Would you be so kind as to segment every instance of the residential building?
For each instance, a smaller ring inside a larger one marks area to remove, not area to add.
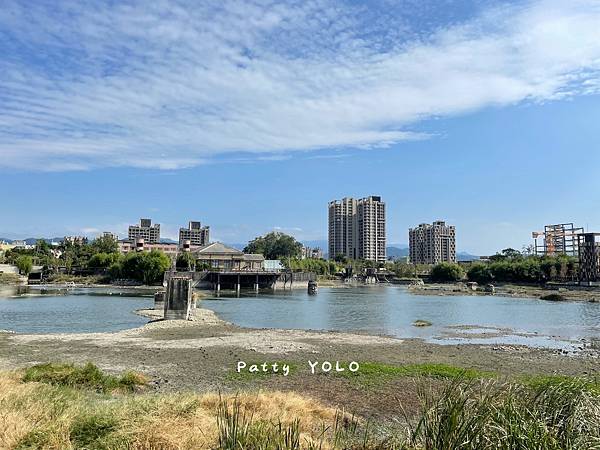
[[[115,241],[118,241],[119,239],[117,234],[112,232],[105,231],[99,236],[102,238],[109,238]]]
[[[192,247],[197,246],[204,246],[209,244],[209,226],[202,227],[201,222],[197,221],[190,221],[187,228],[180,228],[179,233],[179,244],[181,248],[185,242],[189,240],[189,243]]]
[[[331,201],[328,206],[329,218],[329,258],[333,259],[338,255],[342,255],[350,259],[363,259],[385,263],[386,259],[386,227],[385,204],[379,196],[371,196],[360,199],[347,198]]]
[[[12,243],[13,247],[17,249],[34,249],[35,247],[35,245],[27,244],[28,243],[24,240],[14,240]]]
[[[410,261],[414,264],[438,264],[442,262],[447,262],[456,263],[456,236],[455,227],[447,224],[443,221],[437,221],[432,224],[420,224],[418,227],[409,229],[409,249]]]
[[[241,251],[231,247],[226,246],[218,241],[207,245],[203,247],[191,250],[191,254],[196,258],[198,268],[205,265],[211,268],[226,271],[259,271],[264,269],[264,263],[265,259],[262,254],[246,254]]]
[[[156,224],[152,225],[151,219],[140,219],[140,225],[133,225],[129,226],[128,233],[128,240],[143,239],[146,244],[156,244],[160,242],[160,224]]]
[[[580,282],[591,284],[600,281],[600,233],[579,233],[577,237],[578,243],[577,242],[579,261],[579,276]]]
[[[88,242],[88,238],[84,236],[65,236],[62,241],[64,244],[79,245],[86,245]]]
[[[318,247],[310,248],[312,247],[303,246],[301,250],[301,258],[304,259],[321,259],[323,258],[323,254],[322,250]]]
[[[138,238],[132,239],[118,241],[119,253],[126,254],[135,251],[148,251],[157,250],[164,253],[171,258],[175,258],[178,254],[179,248],[178,244],[174,243],[151,243],[147,242],[142,238]]]

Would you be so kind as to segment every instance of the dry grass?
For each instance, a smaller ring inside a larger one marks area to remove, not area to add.
[[[387,430],[372,430],[373,423],[355,420],[309,398],[293,393],[272,392],[242,393],[232,396],[213,394],[154,394],[98,388],[124,378],[102,374],[90,369],[53,365],[51,369],[38,367],[32,371],[0,373],[0,449],[99,449],[164,450],[179,449],[266,450],[369,449],[392,450],[513,450],[518,449],[557,450],[600,450],[600,391],[598,380],[563,377],[537,377],[524,384],[476,377],[459,376],[445,367],[431,366],[426,374],[443,376],[445,383],[441,390],[430,385],[430,378],[419,379],[415,386],[422,401],[421,411],[414,417],[403,417],[400,407],[397,415],[389,418],[398,427]],[[392,371],[389,367],[371,366],[371,372]],[[25,382],[33,375],[41,381]]]
[[[70,449],[75,448],[102,449],[183,449],[216,448],[218,440],[218,427],[217,416],[220,407],[237,403],[257,423],[277,423],[286,426],[298,421],[300,435],[305,442],[322,433],[323,423],[333,423],[337,411],[322,406],[313,400],[293,393],[272,392],[266,393],[243,393],[235,396],[235,403],[232,396],[184,394],[107,394],[61,386],[55,386],[37,382],[22,382],[23,373],[0,373],[0,449],[30,448],[41,449]]]

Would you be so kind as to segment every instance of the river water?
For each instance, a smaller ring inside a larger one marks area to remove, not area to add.
[[[316,296],[309,296],[305,290],[284,291],[242,292],[241,296],[223,294],[202,299],[198,306],[212,310],[222,319],[244,327],[355,331],[376,334],[383,334],[406,338],[419,338],[443,344],[472,343],[524,344],[535,347],[566,348],[579,348],[583,344],[600,339],[600,304],[583,302],[552,302],[534,299],[493,296],[430,296],[414,295],[402,286],[379,285],[381,286],[321,288]],[[149,308],[154,304],[149,291],[143,297],[136,291],[115,288],[62,290],[58,289],[22,288],[0,290],[0,329],[26,333],[94,332],[114,331],[138,327],[148,320],[133,313],[136,309]],[[423,320],[433,323],[427,327],[413,327],[415,320]]]
[[[553,302],[535,299],[494,296],[447,296],[413,295],[403,286],[378,285],[380,286],[321,288],[316,296],[309,296],[304,290],[251,293],[243,294],[239,297],[222,295],[201,300],[200,305],[214,311],[223,319],[242,326],[263,328],[291,328],[321,330],[355,330],[369,333],[384,334],[407,338],[422,338],[428,341],[448,344],[459,343],[480,343],[523,344],[536,347],[563,348],[577,346],[600,338],[600,304],[583,302]],[[415,320],[423,320],[433,323],[427,327],[413,327]]]
[[[4,289],[0,290],[0,330],[8,330],[20,333],[71,333],[116,331],[138,327],[149,321],[133,312],[138,309],[153,307],[153,297],[144,296],[130,290],[114,289],[63,289],[30,287],[32,288]]]

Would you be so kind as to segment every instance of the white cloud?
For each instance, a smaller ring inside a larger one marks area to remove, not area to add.
[[[40,170],[78,170],[110,166],[174,169],[210,162],[217,155],[244,152],[261,159],[283,158],[282,153],[329,148],[384,146],[407,139],[423,138],[410,129],[422,119],[463,113],[491,106],[505,106],[525,101],[542,102],[575,95],[597,93],[600,86],[600,3],[594,0],[542,0],[491,9],[463,23],[439,27],[428,35],[407,35],[401,23],[388,19],[374,25],[360,20],[360,11],[332,0],[271,4],[255,1],[195,2],[191,5],[168,1],[92,6],[76,2],[55,10],[35,4],[6,3],[0,13],[0,31],[7,30],[5,57],[0,62],[0,167]]]

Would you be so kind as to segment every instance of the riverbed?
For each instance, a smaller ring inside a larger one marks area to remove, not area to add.
[[[308,295],[305,290],[243,292],[238,296],[232,292],[215,296],[211,293],[198,302],[198,306],[214,312],[220,319],[245,328],[297,329],[304,330],[355,332],[372,335],[384,335],[400,338],[418,338],[430,343],[445,344],[478,344],[523,345],[531,347],[570,350],[578,350],[594,344],[600,339],[600,304],[583,302],[551,302],[537,299],[496,296],[459,295],[447,296],[418,295],[401,286],[379,285],[363,287],[337,287],[321,288],[316,296]],[[29,334],[60,333],[87,333],[110,332],[131,329],[144,325],[149,320],[134,311],[152,307],[152,292],[110,287],[60,289],[49,287],[30,287],[0,291],[0,329]],[[417,321],[429,322],[430,326],[418,327],[413,324]]]
[[[248,293],[214,296],[202,299],[200,305],[213,311],[221,318],[240,326],[254,328],[287,328],[313,330],[357,331],[369,334],[383,334],[401,338],[420,338],[432,343],[453,344],[464,343],[487,344],[510,344],[552,348],[577,348],[600,338],[600,304],[583,302],[552,302],[538,299],[495,296],[460,295],[446,296],[417,295],[400,286],[379,285],[362,287],[334,287],[320,289],[318,295],[312,296],[303,290]],[[420,327],[413,326],[416,321],[428,321],[432,326]]]

